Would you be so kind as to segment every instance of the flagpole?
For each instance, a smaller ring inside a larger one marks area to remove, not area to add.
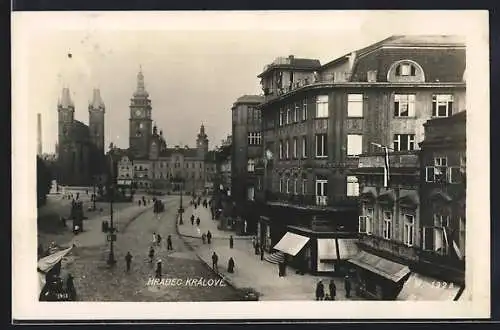
[[[389,150],[393,150],[393,149],[387,146],[372,142],[371,143],[371,144],[384,150],[384,188],[388,188],[389,187],[390,179],[390,169],[389,154]]]

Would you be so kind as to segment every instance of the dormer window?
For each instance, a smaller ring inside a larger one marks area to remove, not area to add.
[[[417,63],[411,60],[401,60],[393,63],[388,72],[387,77],[387,82],[425,82],[425,76],[422,67]]]
[[[412,64],[406,63],[402,64],[400,64],[396,69],[396,75],[399,76],[414,76],[416,75],[416,71],[415,67]]]

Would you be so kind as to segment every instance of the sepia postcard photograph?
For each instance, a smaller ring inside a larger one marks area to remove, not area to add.
[[[13,320],[118,320],[327,319],[488,318],[490,311],[489,119],[489,35],[487,11],[368,11],[14,12],[12,16],[12,199]]]

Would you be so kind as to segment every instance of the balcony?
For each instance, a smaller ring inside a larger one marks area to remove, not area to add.
[[[439,265],[446,268],[451,268],[458,271],[465,271],[465,260],[460,260],[454,257],[447,255],[439,254],[433,251],[426,251],[422,250],[418,253],[420,254],[420,258],[419,258],[421,262],[435,265]],[[454,252],[450,251],[450,255]]]
[[[411,247],[406,245],[401,242],[396,241],[383,239],[382,237],[362,234],[360,238],[359,243],[369,248],[380,251],[389,253],[407,260],[415,262],[419,259],[418,255],[418,251],[415,247]]]

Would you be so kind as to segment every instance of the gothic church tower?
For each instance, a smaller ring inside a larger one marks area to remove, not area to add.
[[[200,128],[200,130],[196,140],[197,154],[199,158],[204,159],[208,152],[209,144],[208,138],[205,132],[205,128],[203,124],[202,124]]]

